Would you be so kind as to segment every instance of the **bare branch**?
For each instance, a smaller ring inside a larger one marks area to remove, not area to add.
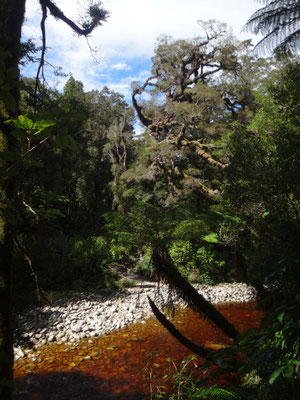
[[[17,239],[15,236],[13,239],[16,245],[20,252],[24,255],[24,259],[26,260],[28,264],[35,281],[36,289],[38,299],[39,303],[43,297],[44,298],[48,304],[52,306],[53,305],[48,297],[41,287],[40,288],[38,277],[34,270],[31,259],[24,248]]]
[[[0,174],[0,178],[1,178],[6,175],[20,163],[27,155],[38,147],[49,139],[50,136],[47,136],[39,142],[34,146],[27,151],[17,160],[11,165],[7,168]]]
[[[103,8],[95,7],[89,11],[92,11],[91,16],[92,20],[83,27],[80,27],[71,20],[65,16],[63,12],[54,4],[49,0],[40,0],[41,5],[47,7],[52,15],[56,18],[61,20],[71,27],[71,29],[80,35],[85,36],[89,35],[93,31],[96,26],[102,25],[102,22],[106,22],[109,15],[108,11],[104,10]]]

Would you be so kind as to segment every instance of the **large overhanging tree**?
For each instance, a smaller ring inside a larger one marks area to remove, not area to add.
[[[201,23],[205,33],[205,37],[198,37],[191,40],[174,40],[170,37],[162,37],[159,41],[153,58],[152,75],[142,84],[137,82],[133,88],[132,102],[141,123],[146,129],[147,135],[153,148],[149,158],[148,173],[144,176],[149,180],[149,172],[158,173],[163,170],[174,198],[178,199],[183,193],[187,194],[192,192],[200,198],[204,198],[210,202],[219,199],[219,185],[227,160],[222,141],[222,136],[229,131],[228,124],[246,111],[253,101],[248,84],[239,80],[243,73],[245,54],[249,46],[249,42],[238,42],[227,32],[224,24],[209,21],[208,23]],[[231,82],[239,82],[239,88],[235,87]],[[171,195],[164,205],[172,201]],[[247,60],[249,65],[254,60]],[[251,75],[250,69],[246,72]]]
[[[121,176],[124,184],[123,197],[131,207],[125,220],[128,226],[132,209],[133,211],[134,227],[141,238],[145,233],[145,241],[152,251],[152,263],[157,274],[166,280],[193,309],[203,314],[234,340],[238,337],[238,332],[210,303],[206,301],[180,273],[175,266],[169,254],[168,245],[168,232],[164,232],[163,223],[171,213],[173,205],[196,196],[198,209],[205,208],[204,204],[214,204],[220,197],[219,186],[228,161],[223,136],[229,131],[231,122],[244,123],[247,118],[247,113],[255,108],[251,91],[251,83],[246,80],[245,75],[250,79],[258,72],[263,63],[259,64],[247,56],[249,42],[239,43],[228,34],[224,25],[211,21],[202,25],[205,31],[205,36],[189,40],[174,40],[169,37],[163,37],[159,40],[153,59],[152,75],[142,84],[136,83],[133,88],[132,101],[140,121],[146,131],[145,149],[138,162]],[[155,315],[168,331],[186,346],[200,356],[205,357],[209,356],[209,352],[189,341],[163,316],[150,299],[150,304]],[[144,209],[142,221],[139,227],[138,209]],[[255,84],[259,85],[260,74]],[[171,224],[172,217],[166,222]],[[150,234],[153,227],[153,238]]]
[[[261,0],[265,5],[254,13],[247,22],[244,29],[256,34],[262,33],[263,37],[256,46],[256,49],[262,53],[276,51],[283,52],[290,51],[293,53],[299,51],[300,47],[299,43],[300,35],[300,0]]]
[[[0,125],[1,172],[0,193],[1,204],[0,237],[0,400],[11,400],[12,389],[13,346],[12,299],[12,248],[13,244],[11,223],[14,209],[14,202],[16,190],[14,183],[13,171],[11,159],[7,156],[15,151],[13,136],[10,133],[11,127],[5,123],[6,120],[15,118],[18,114],[19,90],[19,73],[18,66],[20,59],[21,41],[21,30],[24,18],[26,0],[3,0],[0,6]],[[42,12],[41,27],[43,42],[41,58],[37,76],[37,85],[40,71],[43,67],[46,47],[46,37],[45,22],[49,11],[56,18],[63,21],[74,30],[77,34],[87,36],[108,17],[108,12],[101,7],[101,3],[90,3],[86,19],[80,27],[71,20],[50,0],[40,0]],[[36,146],[30,150],[36,150]],[[13,163],[14,167],[19,163]]]

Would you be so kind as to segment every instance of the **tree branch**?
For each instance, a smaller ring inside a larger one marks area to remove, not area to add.
[[[36,76],[35,85],[34,95],[36,100],[35,101],[35,112],[37,109],[37,91],[39,87],[39,78],[40,72],[43,68],[46,48],[46,40],[45,23],[47,16],[47,10],[46,6],[42,3],[41,2],[42,10],[41,28],[42,34],[42,46],[40,62],[38,68]]]
[[[95,7],[94,6],[92,10],[90,9],[92,19],[91,22],[82,28],[77,25],[71,20],[65,16],[63,12],[54,4],[49,0],[40,0],[41,5],[47,7],[52,15],[56,18],[61,20],[71,27],[71,29],[80,35],[85,36],[89,35],[93,31],[95,27],[101,25],[101,22],[106,22],[109,15],[108,11],[104,10],[103,8]]]
[[[15,236],[13,239],[16,245],[19,250],[24,256],[24,258],[27,262],[30,268],[30,269],[35,281],[36,288],[38,300],[40,302],[42,297],[46,300],[48,304],[52,306],[53,305],[50,300],[42,289],[39,284],[38,277],[34,270],[31,259],[30,258],[26,251],[17,239]]]
[[[157,274],[165,277],[167,281],[180,295],[190,306],[191,308],[205,316],[217,326],[228,336],[234,340],[236,340],[239,334],[233,325],[209,302],[183,277],[174,265],[168,252],[165,246],[156,246],[152,252],[152,261]]]
[[[0,175],[0,179],[4,176],[6,175],[22,161],[28,154],[34,150],[43,143],[47,141],[48,140],[50,136],[47,136],[34,146],[27,151],[17,160],[11,165],[3,171]]]
[[[208,350],[201,346],[197,345],[188,339],[178,331],[174,325],[165,317],[163,313],[161,313],[149,296],[147,296],[151,308],[155,316],[158,320],[168,332],[187,348],[199,356],[206,359],[212,352],[213,351]]]

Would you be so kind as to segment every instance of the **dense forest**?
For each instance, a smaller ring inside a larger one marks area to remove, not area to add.
[[[123,285],[118,276],[128,269],[150,279],[165,279],[191,304],[224,330],[234,341],[233,351],[243,351],[246,360],[239,366],[241,376],[248,378],[242,386],[222,391],[200,388],[185,398],[295,399],[299,390],[300,234],[300,62],[296,55],[297,40],[277,48],[270,57],[260,57],[249,41],[241,42],[230,33],[224,23],[202,22],[205,36],[179,40],[166,36],[161,37],[155,47],[151,73],[145,82],[133,82],[132,104],[128,104],[122,95],[109,89],[85,91],[83,83],[70,76],[61,92],[45,84],[40,76],[36,79],[19,77],[18,62],[29,62],[34,47],[19,46],[9,40],[19,34],[4,27],[11,9],[25,1],[4,1],[0,8],[0,90],[1,108],[0,177],[2,185],[0,203],[1,220],[0,327],[0,400],[9,399],[10,353],[5,350],[12,342],[10,287],[13,286],[12,302],[17,306],[47,301],[47,293],[56,290],[97,290],[118,288]],[[259,302],[265,313],[261,328],[240,337],[231,325],[209,305],[196,297],[191,286],[194,282],[213,285],[223,282],[245,282],[254,286],[259,294]],[[104,10],[99,14],[93,9],[95,18],[82,34],[86,35],[107,17]],[[42,7],[56,13],[51,2],[41,1]],[[142,135],[135,134],[136,119],[144,128]],[[153,310],[164,325],[165,319],[152,303]],[[228,354],[218,354],[219,363],[228,359]],[[214,354],[209,354],[209,362],[215,363]],[[20,29],[24,14],[20,13]]]

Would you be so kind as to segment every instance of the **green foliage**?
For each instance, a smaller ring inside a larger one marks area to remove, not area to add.
[[[251,387],[251,377],[256,375],[260,378],[256,384],[256,389],[261,399],[281,399],[287,396],[291,399],[296,399],[300,386],[299,358],[300,350],[299,328],[300,318],[300,297],[298,293],[294,298],[291,295],[289,300],[276,307],[272,313],[267,314],[263,321],[260,329],[249,331],[246,338],[240,342],[241,349],[247,354],[248,358],[241,369],[241,373],[248,374],[248,381]]]
[[[112,261],[115,262],[123,262],[126,254],[130,254],[132,246],[132,235],[129,234],[125,232],[119,232],[116,236],[116,237],[111,240],[109,250],[111,257]]]
[[[244,129],[237,128],[229,140],[229,144],[232,155],[230,165],[226,171],[228,181],[224,188],[224,193],[229,201],[229,205],[247,224],[244,230],[244,238],[248,229],[247,240],[244,241],[243,246],[252,275],[261,281],[275,272],[273,279],[277,280],[283,265],[277,262],[282,259],[288,259],[289,271],[296,280],[297,269],[294,265],[299,256],[298,246],[299,242],[300,212],[300,168],[299,103],[299,63],[288,63],[281,72],[275,75],[264,90],[258,92],[257,98],[260,108],[250,124]]]
[[[241,397],[239,396],[234,392],[227,389],[214,386],[210,386],[212,387],[197,389],[195,392],[191,397],[184,397],[187,399],[192,399],[211,400],[226,400],[237,399],[241,399]]]
[[[30,243],[26,243],[26,250],[30,254],[32,263],[38,276],[41,287],[46,290],[78,289],[113,286],[115,278],[108,267],[111,262],[111,257],[107,241],[102,237],[90,236],[92,237],[78,237],[67,236],[60,233],[55,237],[51,237],[46,240],[43,238],[37,238]],[[21,255],[17,254],[15,259],[16,265],[16,288],[21,291],[28,290],[26,291],[34,290],[34,282],[27,272],[28,266],[20,259]],[[43,232],[48,236],[51,232]]]
[[[227,272],[225,266],[225,261],[220,258],[220,253],[212,248],[202,246],[204,247],[199,248],[196,253],[197,267],[198,278],[200,282],[206,284],[210,284],[219,283],[228,279]]]
[[[152,275],[153,270],[151,262],[152,253],[151,248],[146,248],[143,252],[138,261],[136,265],[137,270],[141,275],[147,277],[145,278],[150,278]]]
[[[169,248],[169,253],[173,261],[177,267],[185,276],[189,276],[189,275],[196,267],[193,248],[191,242],[182,240],[178,240],[173,242],[172,242]]]
[[[182,240],[178,240],[171,243],[169,247],[169,253],[174,263],[183,275],[190,279],[204,284],[208,284],[212,285],[220,282],[226,279],[227,275],[225,268],[225,261],[219,259],[220,255],[217,251],[204,246],[197,249],[193,248],[191,242]]]
[[[110,260],[109,249],[106,240],[102,237],[95,237],[91,236],[93,237],[83,238],[77,241],[76,238],[72,244],[72,248],[70,256],[74,263],[74,268],[79,271],[79,273],[90,275],[90,278],[100,276],[104,269],[107,265]]]

